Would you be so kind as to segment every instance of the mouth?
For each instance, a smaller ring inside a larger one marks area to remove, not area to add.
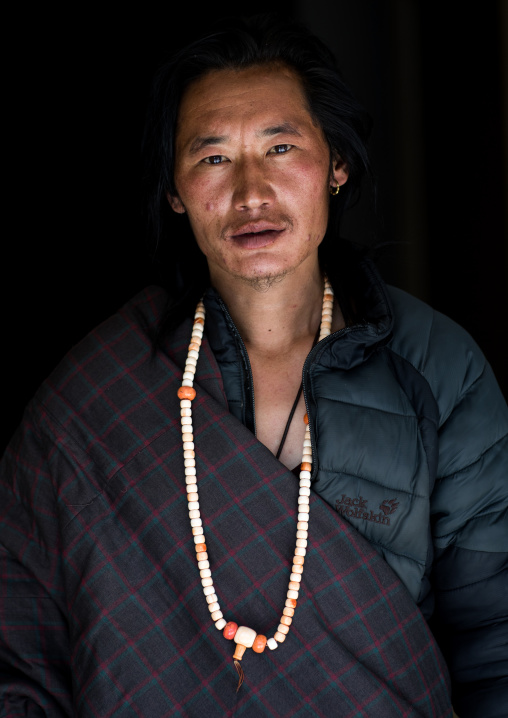
[[[264,247],[274,243],[282,234],[286,228],[279,228],[273,225],[257,223],[256,224],[246,225],[230,235],[229,238],[234,244],[242,248],[249,249],[255,249]]]

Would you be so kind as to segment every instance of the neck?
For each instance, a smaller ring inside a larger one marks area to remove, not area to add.
[[[230,278],[223,282],[220,278],[212,277],[212,283],[223,298],[248,350],[266,356],[281,355],[291,350],[295,343],[314,336],[320,323],[323,291],[323,279],[317,263],[313,270],[304,274],[296,271],[276,281],[263,292],[242,280],[232,282]]]

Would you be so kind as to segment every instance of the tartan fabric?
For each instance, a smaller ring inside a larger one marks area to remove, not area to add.
[[[213,625],[202,592],[188,518],[177,395],[190,333],[190,322],[174,334],[165,351],[153,354],[150,333],[164,304],[164,294],[156,290],[144,293],[84,340],[46,382],[29,408],[23,425],[4,456],[0,501],[2,527],[0,614],[1,716],[147,717],[180,716],[294,717],[315,716],[437,717],[452,716],[447,670],[427,624],[402,583],[369,543],[315,494],[312,499],[309,542],[299,601],[288,638],[276,651],[256,655],[249,650],[242,662],[247,681],[237,694],[232,645]],[[295,539],[297,480],[227,409],[219,372],[209,346],[204,342],[198,365],[197,394],[193,409],[201,508],[216,591],[225,617],[270,636],[276,629],[284,603]]]

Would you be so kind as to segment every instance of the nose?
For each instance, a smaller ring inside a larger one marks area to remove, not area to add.
[[[237,165],[235,173],[234,184],[233,202],[235,209],[242,211],[263,208],[268,208],[273,203],[275,196],[274,190],[267,176],[267,170],[262,161],[249,161],[245,160]]]

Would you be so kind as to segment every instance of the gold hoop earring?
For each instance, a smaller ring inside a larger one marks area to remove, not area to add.
[[[330,186],[329,189],[330,194],[333,196],[339,195],[338,194],[340,190],[340,186],[338,185],[334,186]]]

